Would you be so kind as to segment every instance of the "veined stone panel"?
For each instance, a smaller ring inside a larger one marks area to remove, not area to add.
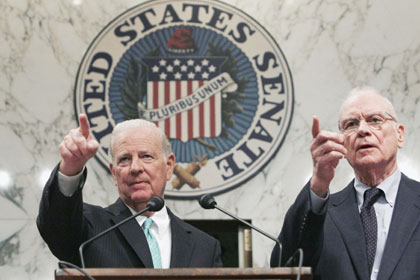
[[[274,235],[280,232],[285,213],[311,175],[312,163],[310,152],[312,116],[317,114],[322,128],[337,131],[338,108],[352,87],[365,84],[376,87],[393,102],[400,120],[405,126],[406,135],[404,148],[399,152],[399,168],[408,176],[420,181],[420,74],[420,2],[413,0],[392,1],[388,0],[266,0],[262,1],[242,0],[223,0],[254,18],[272,36],[283,52],[293,77],[294,95],[294,110],[289,130],[281,147],[269,163],[257,174],[239,187],[216,196],[219,205]],[[59,159],[58,146],[69,130],[77,126],[73,100],[76,75],[84,54],[95,37],[106,25],[120,14],[143,1],[125,0],[7,0],[0,2],[0,65],[0,248],[0,274],[2,279],[53,279],[53,271],[57,266],[57,261],[40,236],[36,227],[36,219],[43,185]],[[87,163],[89,174],[83,193],[87,202],[105,206],[117,200],[117,191],[109,174],[95,159]],[[196,200],[179,200],[169,199],[165,202],[176,214],[185,219],[228,219],[223,214],[214,210],[202,210]],[[268,267],[273,242],[254,232],[253,237],[253,263],[255,267]],[[344,159],[339,165],[331,187],[333,192],[340,190],[353,178],[352,170]]]

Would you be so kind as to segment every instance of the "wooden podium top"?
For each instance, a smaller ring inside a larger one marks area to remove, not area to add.
[[[298,271],[298,267],[282,267],[278,268],[183,268],[161,269],[124,268],[89,268],[84,270],[97,280],[112,279],[124,280],[145,279],[208,279],[206,280],[214,279],[296,279]],[[57,269],[55,272],[55,280],[76,280],[87,279],[83,274],[75,269]],[[301,279],[312,279],[311,267],[303,267],[301,273]]]

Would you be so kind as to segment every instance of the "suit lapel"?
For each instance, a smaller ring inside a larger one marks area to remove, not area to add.
[[[369,279],[365,240],[363,233],[363,230],[359,214],[355,192],[352,181],[344,190],[331,197],[331,204],[328,212],[340,232],[351,259],[355,270],[359,279]]]
[[[399,187],[389,231],[379,272],[378,279],[389,279],[400,259],[414,231],[417,227],[420,221],[420,189],[419,184],[412,181],[402,174],[401,181]]]
[[[167,209],[170,217],[171,233],[172,244],[171,249],[171,257],[170,266],[171,268],[180,267],[189,267],[192,255],[193,245],[190,234],[192,232],[184,228],[183,224],[184,222],[177,217],[168,209]]]
[[[140,259],[146,268],[154,268],[153,263],[151,255],[147,241],[144,233],[142,229],[135,218],[118,227],[118,229]],[[115,224],[123,220],[132,215],[130,211],[124,204],[120,199],[119,199],[107,209],[115,215],[111,219]]]

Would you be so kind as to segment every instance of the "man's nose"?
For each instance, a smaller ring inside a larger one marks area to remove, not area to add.
[[[357,134],[361,136],[369,135],[371,132],[371,128],[368,124],[364,119],[361,119],[359,123]]]
[[[136,173],[143,172],[144,170],[144,168],[142,160],[139,158],[133,158],[132,163],[131,161],[130,172],[132,173]]]

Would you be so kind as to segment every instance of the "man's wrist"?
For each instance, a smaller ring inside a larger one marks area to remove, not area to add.
[[[325,213],[326,209],[327,202],[329,198],[329,191],[328,189],[325,197],[322,197],[317,194],[311,189],[310,190],[311,210],[314,213],[320,215]]]
[[[73,195],[78,189],[80,187],[81,179],[82,178],[85,167],[80,171],[80,172],[72,176],[70,176],[66,175],[59,171],[57,172],[58,185],[60,192],[65,196],[69,197]]]

